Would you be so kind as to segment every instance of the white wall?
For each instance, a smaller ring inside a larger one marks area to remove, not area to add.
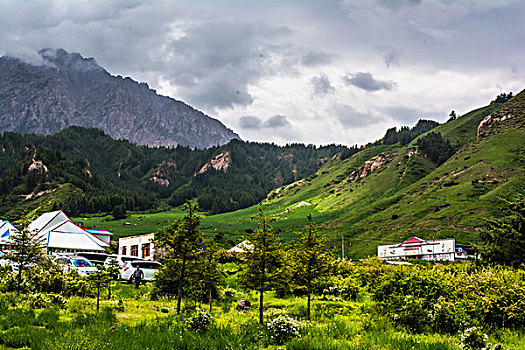
[[[419,243],[402,245],[404,244],[384,245],[378,246],[378,257],[382,259],[405,259],[416,258],[418,257],[425,260],[441,260],[454,261],[455,251],[455,239],[442,239],[444,240],[426,241]]]
[[[145,259],[153,259],[154,247],[152,242],[154,237],[153,232],[151,234],[121,238],[119,238],[118,254],[123,255],[131,256],[131,247],[137,244],[138,248],[138,255],[137,257]],[[142,247],[145,244],[150,244],[150,256],[143,256]],[[127,253],[123,254],[123,247],[126,247],[126,252]]]

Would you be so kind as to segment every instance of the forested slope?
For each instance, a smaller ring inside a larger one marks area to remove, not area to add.
[[[115,206],[123,205],[126,210],[143,210],[178,205],[191,198],[197,199],[202,209],[214,213],[234,210],[252,205],[263,199],[273,188],[290,183],[313,173],[334,156],[342,151],[352,154],[358,150],[334,145],[319,147],[311,145],[293,144],[282,146],[233,140],[227,145],[200,150],[181,146],[173,148],[138,146],[125,140],[115,140],[100,130],[70,127],[57,134],[46,136],[28,135],[6,132],[0,136],[0,215],[13,219],[21,212],[40,206],[42,210],[63,209],[73,216],[84,213],[111,212]],[[68,183],[72,190],[57,197],[55,191]],[[29,169],[34,162],[42,163],[41,169]],[[90,184],[96,180],[97,190]]]

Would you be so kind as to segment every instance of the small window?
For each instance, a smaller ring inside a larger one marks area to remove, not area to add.
[[[138,245],[133,245],[132,244],[131,249],[130,255],[133,256],[138,256]]]
[[[126,255],[127,253],[127,247],[125,246],[123,246],[121,252],[122,255]]]
[[[142,245],[142,257],[149,257],[150,255],[150,243],[146,243]]]

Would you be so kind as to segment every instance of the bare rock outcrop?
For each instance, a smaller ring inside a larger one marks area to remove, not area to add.
[[[487,130],[492,126],[499,122],[506,121],[504,120],[509,119],[513,117],[512,113],[506,115],[500,116],[496,116],[490,115],[486,116],[480,123],[477,130],[477,138],[479,139],[484,133]]]
[[[48,168],[47,167],[42,161],[33,159],[33,161],[28,168],[28,172],[35,171],[42,173],[46,173],[48,172]]]
[[[353,181],[367,176],[384,165],[386,162],[390,161],[395,153],[383,153],[363,163],[363,164],[358,170],[351,173],[349,177],[349,181]]]
[[[221,170],[225,172],[230,167],[231,161],[231,156],[229,152],[230,151],[226,151],[217,155],[207,163],[200,169],[198,173],[201,174],[205,172],[210,169],[210,167],[216,170]]]

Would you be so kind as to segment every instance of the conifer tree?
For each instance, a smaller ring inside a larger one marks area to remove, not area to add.
[[[283,254],[281,242],[276,236],[276,230],[271,226],[271,222],[275,221],[275,218],[270,218],[265,215],[260,207],[257,216],[253,218],[258,220],[258,228],[250,233],[252,234],[246,238],[252,243],[252,248],[245,254],[246,262],[239,281],[241,285],[245,288],[256,290],[259,292],[259,323],[263,324],[263,300],[265,292],[273,289],[277,285],[282,274],[283,262]]]
[[[508,215],[502,218],[492,218],[486,219],[486,227],[482,229],[480,235],[485,244],[481,249],[481,254],[483,258],[490,262],[518,267],[525,264],[525,193],[518,193],[516,199],[512,201],[506,201],[508,208]]]
[[[196,202],[192,201],[187,201],[184,206],[184,210],[188,213],[185,216],[177,220],[165,229],[156,233],[154,245],[163,249],[167,257],[180,264],[180,269],[178,281],[177,296],[177,314],[180,314],[182,298],[183,298],[183,287],[185,282],[187,269],[188,265],[197,259],[203,247],[203,236],[198,228],[200,224],[200,218],[197,214],[198,206]]]
[[[19,295],[23,271],[36,264],[40,263],[44,256],[44,245],[41,238],[35,233],[29,231],[27,227],[29,222],[23,220],[22,227],[17,233],[10,235],[10,251],[6,254],[6,258],[10,260],[18,267],[17,286],[17,295]]]
[[[222,284],[223,280],[222,274],[219,269],[217,255],[217,246],[210,241],[206,245],[206,249],[203,253],[202,260],[200,266],[200,283],[202,286],[203,290],[206,290],[208,294],[209,308],[210,313],[212,313],[213,303],[213,290]]]
[[[326,239],[320,237],[312,220],[311,214],[307,214],[307,218],[308,222],[305,226],[305,232],[296,232],[299,241],[294,245],[291,255],[290,265],[293,272],[294,281],[298,286],[305,287],[307,291],[307,318],[310,319],[311,301],[311,296],[312,288],[321,280],[329,276],[331,269],[331,259],[328,252],[325,249]]]

